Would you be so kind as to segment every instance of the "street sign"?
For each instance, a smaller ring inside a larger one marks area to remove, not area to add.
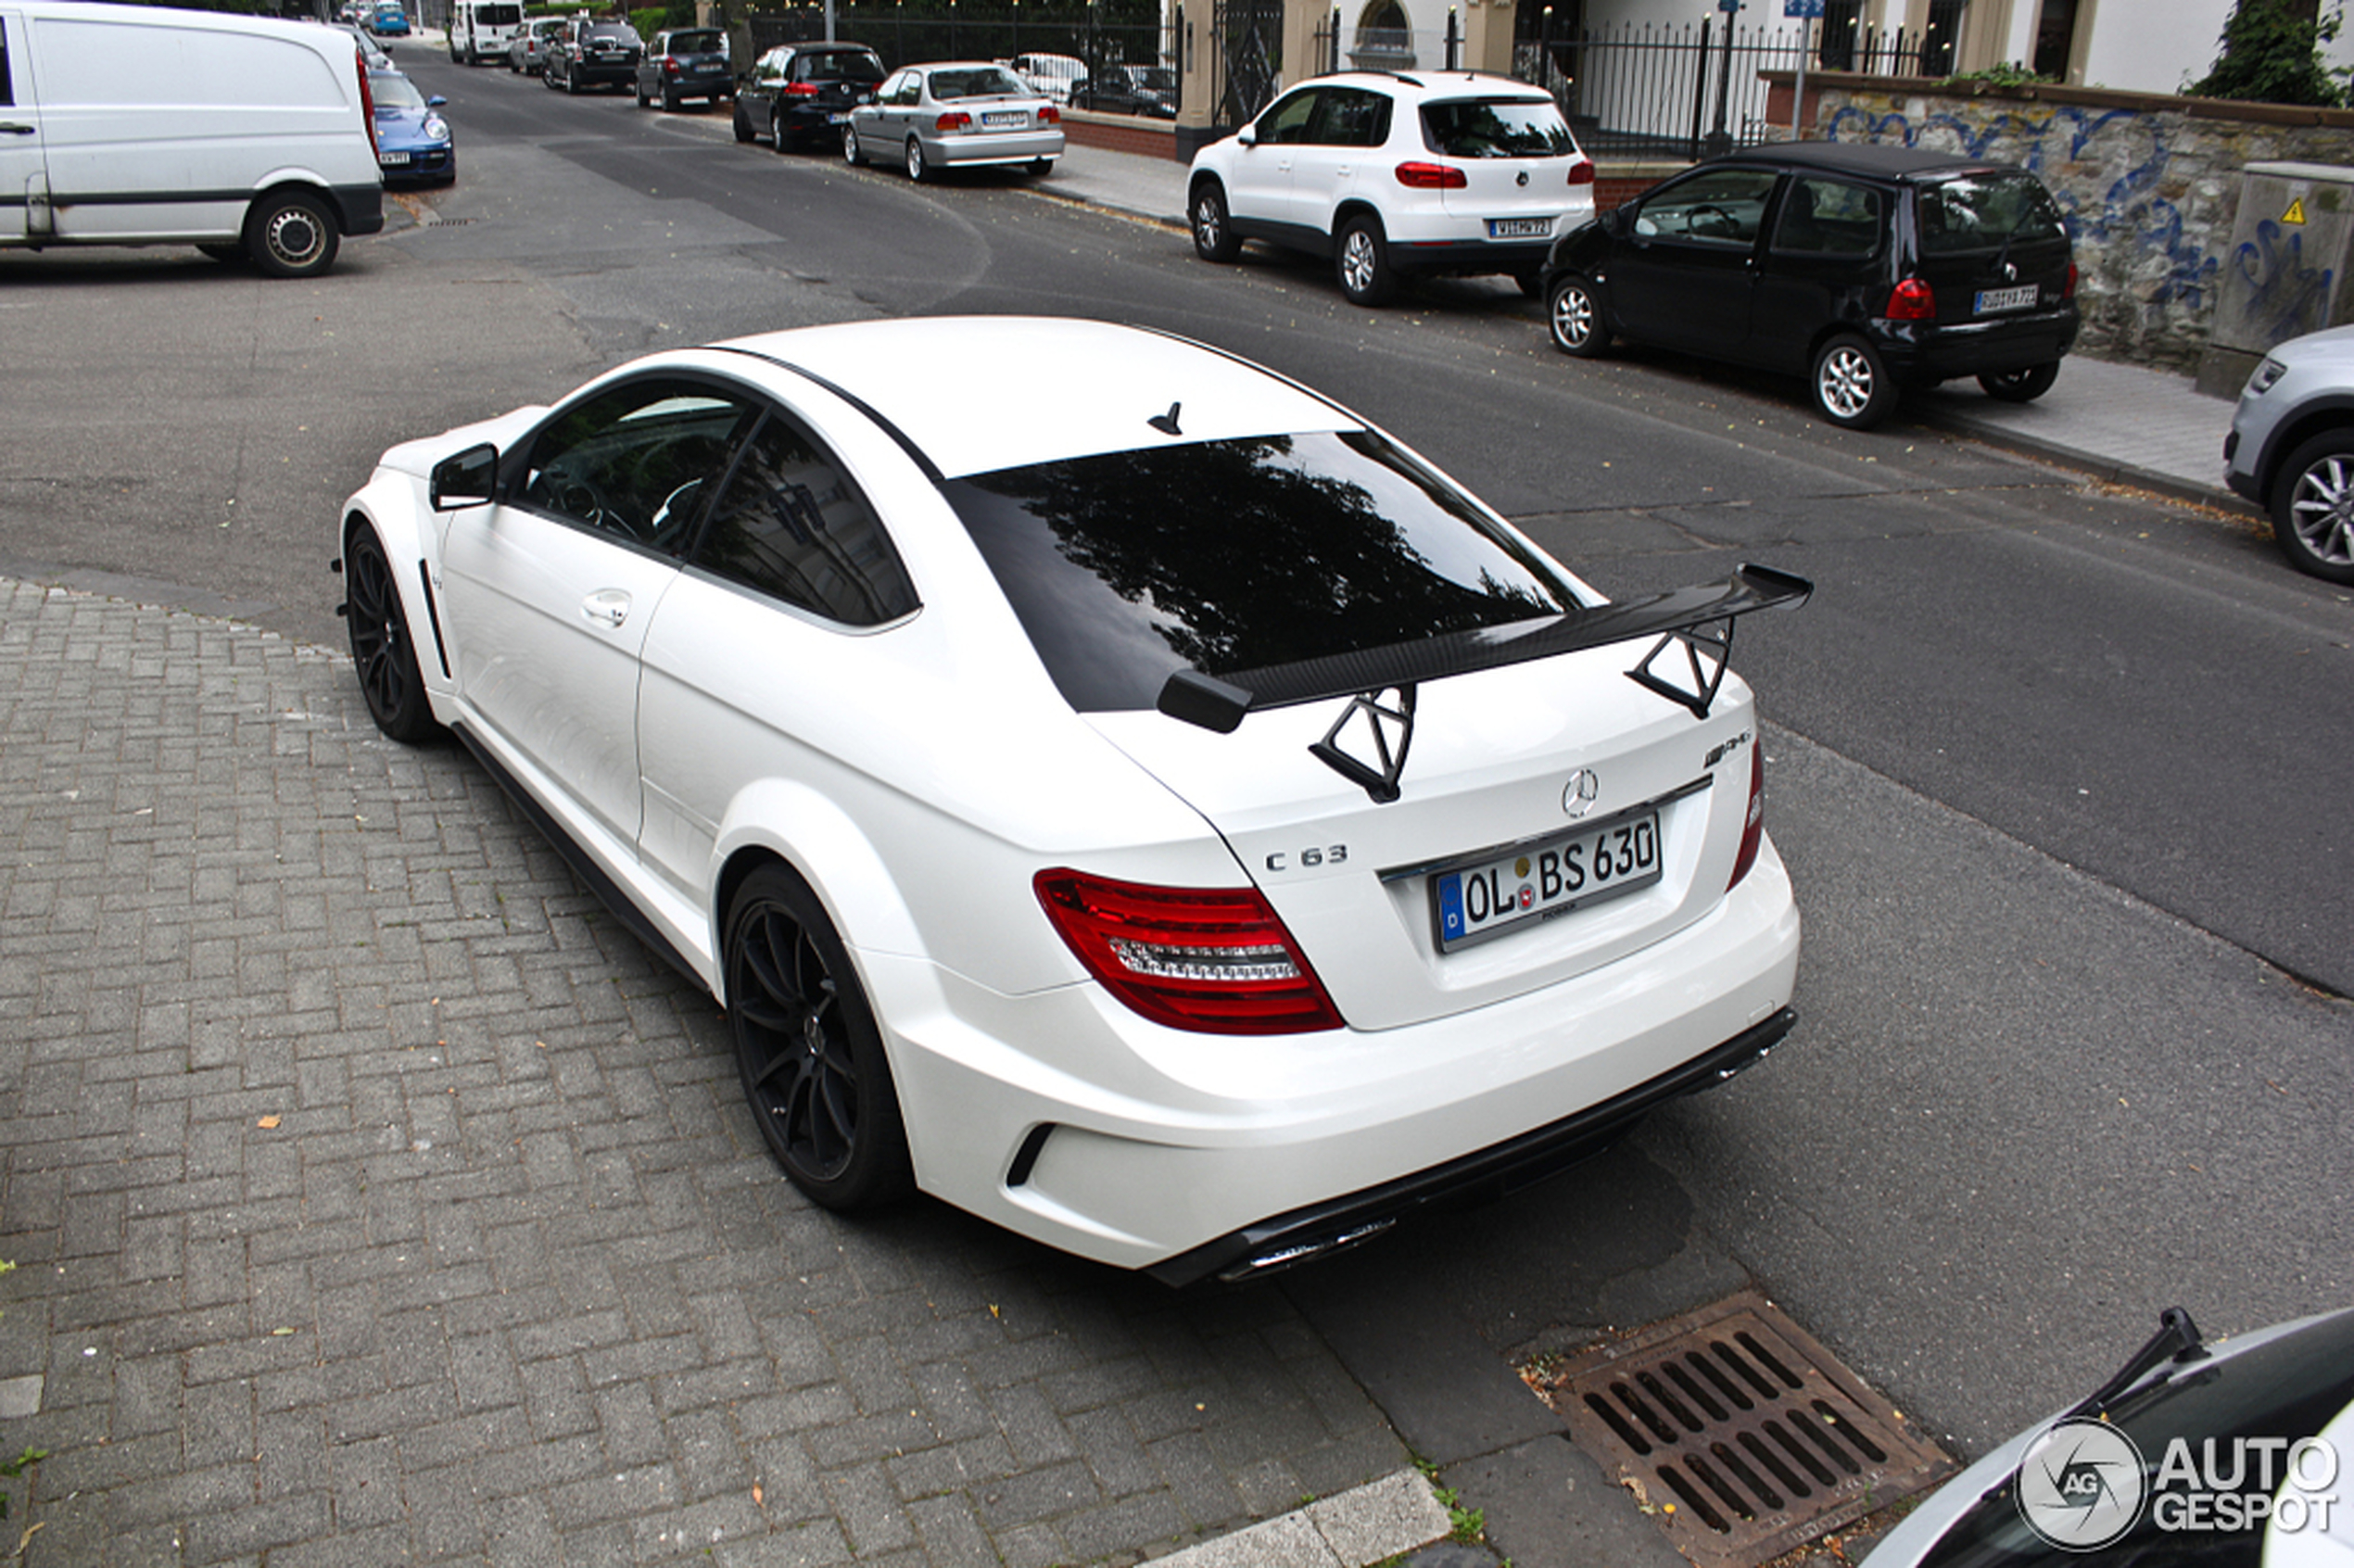
[[[1784,0],[1784,15],[1786,19],[1821,19],[1825,14],[1825,0]]]

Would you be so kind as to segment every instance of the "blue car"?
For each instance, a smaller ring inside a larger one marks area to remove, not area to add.
[[[378,5],[369,15],[368,26],[371,31],[379,36],[408,36],[411,32],[409,18],[403,6],[396,2]]]
[[[454,143],[449,125],[438,111],[447,101],[442,95],[424,96],[407,76],[398,71],[371,71],[370,87],[373,103],[379,163],[386,184],[449,183],[455,180]]]

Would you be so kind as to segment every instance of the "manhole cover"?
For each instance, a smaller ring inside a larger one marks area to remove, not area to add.
[[[1569,1423],[1574,1441],[1604,1463],[1661,1525],[1682,1555],[1705,1568],[1749,1568],[1944,1479],[1958,1467],[1781,1312],[1755,1293],[1744,1293],[1549,1368],[1538,1389]]]

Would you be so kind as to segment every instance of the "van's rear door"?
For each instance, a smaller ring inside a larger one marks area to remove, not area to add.
[[[23,19],[19,14],[0,8],[0,244],[8,244],[48,232],[45,169],[40,112],[34,98]]]

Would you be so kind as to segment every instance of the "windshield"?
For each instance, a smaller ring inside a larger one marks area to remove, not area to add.
[[[2028,172],[1990,171],[1938,181],[1921,187],[1917,202],[1922,253],[1931,255],[1995,250],[2008,244],[2061,239],[2065,233],[2059,214],[2041,182]]]
[[[1421,111],[1430,148],[1446,156],[1466,158],[1564,157],[1576,153],[1576,143],[1556,107],[1548,100],[1478,100],[1427,103]]]
[[[1066,700],[1082,712],[1151,709],[1170,674],[1185,667],[1224,675],[1558,614],[1578,602],[1540,557],[1498,528],[1460,491],[1371,431],[1275,436],[1109,453],[977,475],[942,485]]]
[[[938,102],[987,96],[1031,95],[1031,89],[1006,70],[993,67],[965,70],[937,70],[930,75],[930,95]]]
[[[370,86],[373,98],[379,112],[400,108],[421,109],[426,107],[424,96],[406,75],[391,72],[378,72],[371,74]]]

